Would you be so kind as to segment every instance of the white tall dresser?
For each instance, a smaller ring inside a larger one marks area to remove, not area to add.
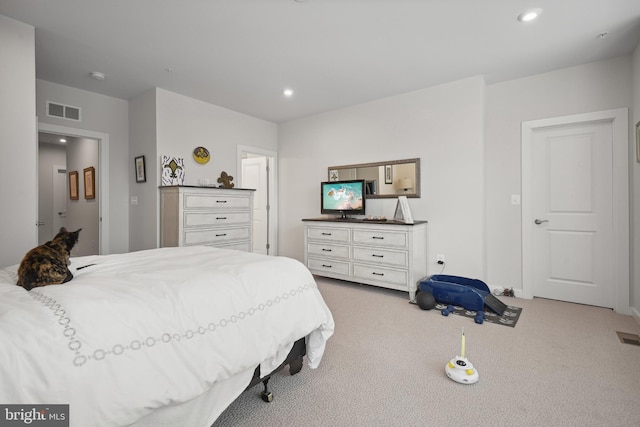
[[[426,248],[427,244],[427,221],[415,221],[414,225],[393,221],[373,221],[318,218],[316,219],[304,219],[305,263],[312,274],[409,292],[409,300],[415,303],[415,295],[418,281],[426,276],[427,272]]]
[[[159,188],[160,194],[160,247],[166,247],[200,245],[206,245],[251,252],[253,245],[253,198],[254,190],[248,189],[232,189],[208,187],[182,186],[164,186]]]

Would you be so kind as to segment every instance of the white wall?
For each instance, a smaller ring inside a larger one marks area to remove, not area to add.
[[[99,230],[99,182],[100,168],[98,151],[99,149],[97,140],[82,138],[70,138],[67,143],[66,156],[67,171],[78,171],[78,200],[67,200],[67,213],[66,222],[68,230],[73,231],[81,228],[78,242],[72,252],[74,256],[96,255],[100,253]],[[96,199],[85,199],[84,168],[95,167],[95,184]]]
[[[121,253],[129,251],[129,214],[128,209],[129,187],[129,177],[133,170],[133,160],[129,158],[129,105],[128,101],[73,88],[66,86],[37,79],[36,84],[37,101],[36,106],[39,122],[71,128],[80,129],[107,134],[109,135],[109,218],[110,228],[109,233],[110,253]],[[76,122],[59,118],[46,116],[46,100],[82,108],[82,122]]]
[[[158,88],[152,94],[143,94],[144,99],[133,99],[132,104],[136,106],[132,113],[132,122],[136,122],[139,118],[144,121],[143,125],[136,124],[136,133],[145,146],[139,146],[139,142],[133,141],[131,152],[147,156],[147,180],[151,185],[139,186],[131,184],[139,198],[139,207],[132,207],[132,211],[139,209],[149,212],[154,208],[157,213],[158,199],[157,187],[161,183],[159,167],[162,155],[166,155],[183,158],[185,166],[185,185],[198,185],[201,178],[207,178],[213,184],[218,185],[217,180],[223,170],[233,177],[237,177],[237,145],[257,147],[264,150],[277,151],[278,145],[276,124]],[[140,234],[139,229],[144,229],[136,248],[141,250],[157,246],[157,240],[152,240],[148,224],[143,226],[143,221],[155,221],[153,239],[156,239],[158,227],[157,219],[134,215],[131,228]],[[203,165],[196,163],[192,155],[195,148],[200,146],[207,148],[211,155],[211,160]],[[155,143],[151,140],[155,132]],[[155,106],[153,101],[155,95]]]
[[[36,93],[35,80],[35,39],[33,27],[0,15],[0,56],[2,64],[0,68],[0,155],[2,162],[0,169],[0,200],[4,200],[0,223],[0,267],[19,263],[28,250],[37,245],[37,150],[37,132],[35,104]]]
[[[630,162],[631,191],[632,197],[630,204],[631,208],[631,238],[630,238],[632,250],[631,270],[631,291],[630,300],[636,320],[640,321],[640,164],[636,160],[637,153],[635,149],[640,149],[640,147],[636,147],[635,138],[635,124],[640,122],[640,43],[636,48],[632,56],[632,85],[633,89],[632,94],[633,99],[632,104],[632,113],[630,123],[631,127]]]
[[[522,289],[521,237],[521,207],[511,205],[511,194],[521,194],[521,123],[524,121],[626,107],[630,107],[631,67],[629,55],[605,61],[597,62],[487,86],[486,121],[486,189],[487,223],[487,279],[492,286]]]
[[[446,255],[446,273],[480,278],[484,278],[484,110],[484,80],[476,77],[371,102],[281,124],[279,149],[280,165],[279,193],[280,197],[280,254],[303,260],[303,218],[320,217],[319,183],[327,178],[327,166],[372,162],[421,157],[421,198],[408,200],[415,220],[428,220],[428,269],[430,274],[441,271],[436,262],[436,252]],[[397,199],[376,199],[367,201],[367,214],[393,217]]]
[[[166,155],[185,158],[185,185],[198,185],[199,178],[209,178],[212,184],[220,185],[216,181],[223,170],[235,177],[237,173],[237,145],[245,145],[273,151],[277,151],[277,126],[273,123],[164,90],[157,88],[157,156]],[[208,149],[211,155],[211,160],[203,165],[196,163],[192,156],[193,151],[198,145]],[[158,184],[161,176],[157,175]]]
[[[157,161],[156,138],[156,90],[152,89],[136,97],[130,101],[130,137],[129,160],[132,172],[129,176],[129,187],[130,197],[137,199],[136,204],[130,204],[129,246],[131,251],[135,251],[157,247],[158,214],[157,197],[158,175],[159,165]],[[145,156],[146,183],[137,183],[133,171],[134,159],[139,156]]]

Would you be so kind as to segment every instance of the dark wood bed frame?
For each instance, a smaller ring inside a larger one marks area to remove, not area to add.
[[[280,371],[288,364],[290,375],[294,375],[301,371],[303,364],[303,358],[306,354],[306,344],[304,337],[296,341],[283,363],[277,368],[271,372],[263,376],[260,371],[260,366],[256,367],[252,380],[245,390],[245,391],[262,382],[264,387],[260,397],[266,402],[271,402],[273,399],[273,394],[268,391],[268,382],[272,375]]]

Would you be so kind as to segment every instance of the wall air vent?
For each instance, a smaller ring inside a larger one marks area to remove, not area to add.
[[[65,105],[49,101],[46,101],[46,112],[47,116],[61,118],[69,120],[77,121],[81,121],[81,109],[77,107]]]

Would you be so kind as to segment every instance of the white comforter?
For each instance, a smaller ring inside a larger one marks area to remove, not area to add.
[[[309,271],[296,260],[206,247],[156,249],[126,254],[72,258],[71,270],[76,277],[65,285],[36,288],[29,292],[15,285],[17,265],[0,271],[0,401],[4,404],[70,404],[71,426],[121,426],[130,424],[157,408],[189,401],[208,390],[215,383],[262,363],[279,364],[293,341],[307,335],[307,357],[310,368],[317,367],[334,326],[332,315],[323,300]]]

